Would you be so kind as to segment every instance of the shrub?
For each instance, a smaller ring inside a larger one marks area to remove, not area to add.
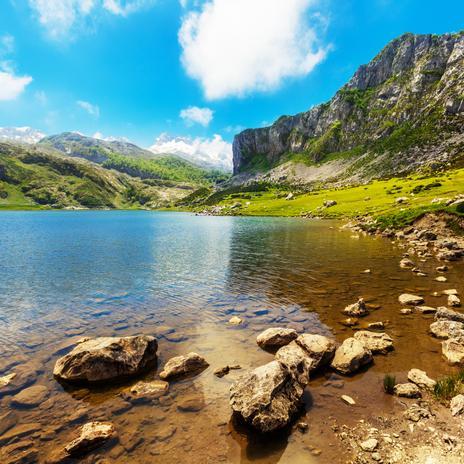
[[[383,383],[384,391],[388,394],[393,394],[395,385],[396,385],[396,377],[389,374],[386,374],[384,378]]]
[[[444,377],[438,380],[434,388],[434,394],[437,399],[442,400],[449,400],[458,394],[463,393],[464,391],[464,370],[462,370],[456,374]]]

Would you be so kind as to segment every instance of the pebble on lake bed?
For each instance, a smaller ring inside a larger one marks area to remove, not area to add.
[[[238,325],[242,324],[243,321],[244,320],[237,316],[234,316],[229,319],[228,323],[232,325]]]

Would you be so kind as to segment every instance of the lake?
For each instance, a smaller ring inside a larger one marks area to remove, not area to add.
[[[446,297],[431,295],[450,287],[464,293],[462,263],[451,266],[446,285],[398,268],[403,251],[386,239],[361,236],[340,229],[340,222],[281,218],[206,217],[177,213],[109,211],[87,212],[0,212],[0,376],[15,371],[27,385],[38,384],[49,388],[49,398],[36,409],[19,409],[11,405],[11,394],[0,394],[2,414],[11,410],[16,426],[31,425],[25,437],[33,439],[40,463],[76,436],[78,427],[89,420],[112,420],[120,440],[90,454],[83,462],[146,463],[215,463],[340,462],[340,450],[330,436],[333,419],[348,425],[370,414],[391,410],[394,399],[381,391],[384,373],[393,373],[401,381],[411,367],[420,368],[435,376],[452,371],[441,358],[440,342],[426,335],[432,316],[400,316],[399,293],[421,292],[430,306],[445,305]],[[228,398],[229,385],[242,374],[239,369],[220,379],[212,371],[227,364],[240,364],[244,370],[270,361],[274,357],[257,346],[255,336],[268,327],[292,327],[299,331],[329,335],[341,341],[354,332],[341,324],[342,309],[360,296],[378,307],[362,323],[383,321],[395,342],[395,351],[387,356],[377,356],[373,367],[347,379],[328,373],[313,378],[306,391],[304,420],[310,425],[309,433],[285,432],[271,438],[259,436],[232,421]],[[65,389],[52,377],[53,365],[80,337],[134,335],[139,333],[156,335],[159,343],[159,368],[172,356],[196,350],[208,360],[210,367],[198,376],[171,383],[169,394],[153,405],[128,403],[121,392],[136,381],[104,387]],[[340,401],[342,393],[357,399],[355,409]],[[437,261],[421,262],[421,268],[432,275]],[[234,314],[243,318],[243,324],[234,327],[227,323]],[[194,412],[179,407],[185,400],[195,405]],[[13,439],[0,435],[0,444],[9,443]]]

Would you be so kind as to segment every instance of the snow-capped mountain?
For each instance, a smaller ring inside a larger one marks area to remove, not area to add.
[[[206,167],[211,167],[223,169],[228,171],[232,171],[232,147],[230,143],[222,139],[220,135],[215,135],[211,138],[172,137],[165,133],[163,133],[156,139],[154,144],[147,149],[156,154],[172,154]]]
[[[47,135],[40,131],[27,126],[23,127],[0,127],[0,141],[11,141],[32,144],[36,143],[45,137]]]

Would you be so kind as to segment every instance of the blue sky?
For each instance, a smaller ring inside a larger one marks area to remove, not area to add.
[[[461,0],[443,0],[439,3],[426,0],[24,0],[2,0],[0,7],[0,126],[31,126],[49,134],[73,130],[89,135],[125,137],[144,147],[150,146],[161,133],[184,138],[169,142],[165,135],[158,145],[166,148],[195,143],[198,150],[220,151],[223,158],[237,129],[267,125],[281,115],[297,113],[329,99],[350,77],[359,65],[369,61],[388,41],[405,32],[424,33],[442,33],[464,29],[464,6]]]

